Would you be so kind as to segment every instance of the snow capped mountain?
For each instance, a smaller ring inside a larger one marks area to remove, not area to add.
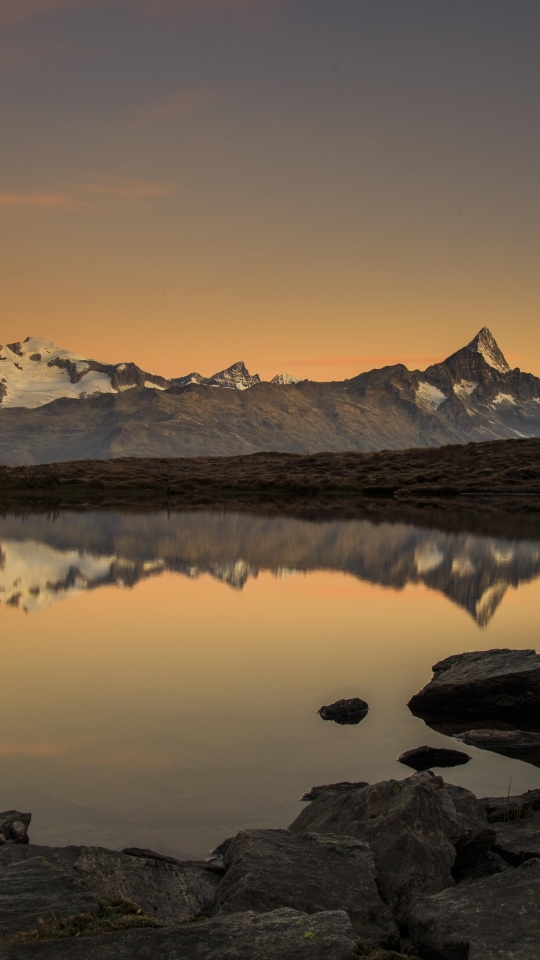
[[[271,383],[279,385],[288,385],[295,384],[301,381],[288,373],[281,373],[272,378]]]
[[[483,327],[476,336],[464,349],[467,351],[479,353],[484,359],[488,365],[501,373],[510,373],[510,367],[498,346],[493,336],[487,327]]]
[[[23,343],[15,342],[0,348],[0,402],[4,408],[13,407],[37,408],[59,398],[71,398],[82,399],[105,393],[116,393],[138,386],[164,390],[168,384],[166,380],[143,371],[132,363],[109,365],[86,359],[80,355],[58,347],[44,339],[28,337]]]
[[[202,385],[214,387],[219,387],[227,389],[245,390],[261,382],[260,376],[256,375],[251,376],[244,363],[240,361],[208,378],[206,378],[195,372],[179,378],[174,378],[169,382],[175,386]]]

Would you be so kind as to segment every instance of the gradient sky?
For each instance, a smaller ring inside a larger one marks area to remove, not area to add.
[[[313,379],[342,379],[398,359],[420,368],[467,343],[482,325],[489,325],[512,364],[540,375],[540,272],[538,262],[540,223],[540,5],[537,0],[159,0],[0,0],[0,281],[2,296],[1,343],[40,335],[87,356],[111,362],[132,360],[154,373],[177,377],[195,369],[208,375],[241,358],[265,379],[282,370]]]

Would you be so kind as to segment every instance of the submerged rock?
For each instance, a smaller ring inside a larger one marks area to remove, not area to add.
[[[349,782],[345,781],[332,784],[317,786],[312,788],[301,797],[301,801],[312,801],[322,794],[329,791],[334,792],[341,793],[356,789],[360,789],[369,785],[369,783],[364,781],[358,782]]]
[[[529,960],[538,960],[539,921],[538,906],[540,895],[540,862],[532,860],[517,869],[483,879],[462,884],[412,904],[409,911],[409,927],[415,946],[424,956],[441,960]]]
[[[441,777],[426,772],[417,773],[402,781],[392,780],[339,794],[330,792],[322,794],[302,812],[289,829],[294,832],[312,832],[352,837],[368,842],[373,852],[377,871],[379,892],[399,920],[405,920],[408,906],[413,898],[439,892],[454,883],[452,872],[455,865],[468,866],[489,850],[494,832],[488,829],[485,816],[473,794],[465,789],[445,784]]]
[[[224,854],[225,876],[216,891],[214,910],[219,913],[241,912],[250,909],[260,912],[267,912],[280,907],[288,907],[314,914],[323,911],[341,909],[346,911],[358,936],[388,947],[399,946],[399,933],[388,908],[380,898],[375,881],[376,871],[372,852],[367,844],[349,837],[342,838],[267,829],[242,831],[227,844]]]
[[[457,739],[466,744],[497,753],[501,755],[518,759],[536,766],[540,766],[540,734],[527,731],[517,730],[474,729],[453,735]]]
[[[287,908],[258,916],[250,912],[160,930],[144,929],[110,933],[96,937],[76,938],[36,943],[17,944],[4,949],[1,960],[72,960],[174,960],[276,960],[357,960],[357,938],[346,913],[342,911],[323,912],[310,916]]]
[[[0,813],[0,846],[5,843],[14,844],[29,844],[28,830],[31,819],[31,813],[23,813],[13,810]]]
[[[61,872],[73,881],[77,881],[95,896],[125,899],[137,903],[147,915],[169,922],[187,922],[209,913],[220,876],[206,869],[206,864],[174,862],[171,858],[133,856],[99,847],[75,847],[56,848],[30,845],[25,847],[5,846],[0,849],[0,867],[20,863],[35,858]]]
[[[332,721],[342,725],[354,725],[359,723],[367,715],[369,708],[368,703],[359,698],[354,698],[350,699],[342,699],[330,705],[321,707],[318,712],[323,720]]]
[[[434,675],[431,681],[409,701],[408,706],[415,715],[422,716],[426,713],[449,713],[453,715],[490,716],[512,716],[537,717],[540,706],[540,656],[533,650],[493,649],[495,650],[466,653],[449,657],[432,666]]]
[[[4,938],[15,932],[33,929],[38,925],[38,921],[48,922],[54,919],[63,919],[83,913],[98,915],[100,902],[85,887],[40,856],[33,856],[4,866],[0,871],[0,938]]]
[[[468,763],[470,759],[470,756],[461,751],[444,748],[435,748],[428,746],[423,746],[406,751],[397,757],[397,761],[418,771],[423,771],[434,767],[447,768]]]

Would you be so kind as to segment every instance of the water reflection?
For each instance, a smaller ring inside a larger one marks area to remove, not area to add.
[[[194,579],[206,574],[240,591],[249,579],[266,570],[279,578],[319,570],[343,572],[367,582],[399,590],[418,582],[441,593],[468,612],[481,628],[489,623],[507,591],[540,576],[540,541],[525,541],[447,532],[398,523],[374,523],[358,520],[315,523],[288,518],[269,518],[238,514],[192,513],[171,514],[64,513],[52,520],[42,516],[0,518],[0,602],[30,613],[45,609],[68,596],[107,585],[130,587],[145,579],[169,571]]]

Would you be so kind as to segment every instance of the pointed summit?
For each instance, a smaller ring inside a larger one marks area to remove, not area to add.
[[[484,359],[488,365],[502,373],[506,373],[510,372],[510,367],[493,336],[487,327],[483,327],[475,337],[464,349],[470,352],[479,353]]]

